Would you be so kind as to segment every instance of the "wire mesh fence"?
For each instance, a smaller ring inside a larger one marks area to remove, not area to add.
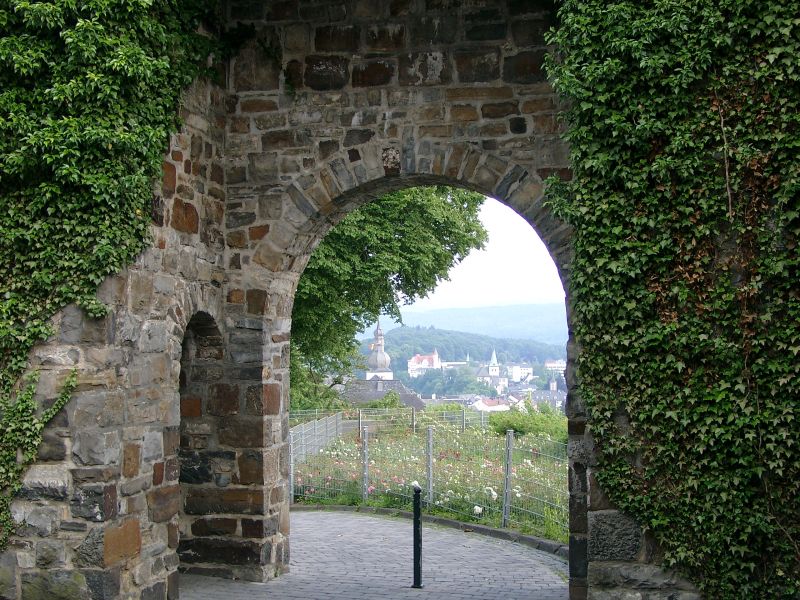
[[[511,434],[504,437],[487,430],[488,420],[476,411],[414,411],[410,409],[364,409],[323,415],[322,419],[339,419],[338,435],[329,439],[327,445],[313,453],[304,448],[292,429],[291,467],[294,499],[300,501],[352,504],[366,503],[386,507],[409,508],[413,497],[412,481],[417,481],[422,488],[427,512],[456,515],[462,520],[475,521],[495,526],[511,526],[526,532],[565,542],[568,534],[567,456],[565,444],[530,435],[518,437]],[[301,426],[309,430],[313,421],[307,421]]]

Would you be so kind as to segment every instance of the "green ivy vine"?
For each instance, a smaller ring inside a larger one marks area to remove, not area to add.
[[[214,19],[215,3],[210,0],[52,0],[48,1],[0,0],[0,279],[0,551],[15,528],[8,509],[25,467],[34,460],[45,423],[65,405],[75,385],[74,372],[67,380],[60,396],[43,412],[34,401],[36,373],[27,374],[31,348],[51,335],[51,317],[63,306],[74,302],[94,318],[106,312],[95,296],[98,283],[133,260],[147,246],[153,183],[159,176],[170,132],[176,129],[180,94],[201,72],[216,41],[200,33],[202,20]]]
[[[551,80],[570,104],[567,116],[573,180],[549,183],[552,206],[575,227],[575,259],[570,270],[576,337],[582,351],[578,369],[580,396],[588,407],[591,431],[601,454],[600,482],[617,505],[649,529],[664,550],[664,563],[685,572],[709,598],[797,598],[800,592],[800,302],[800,3],[796,0],[636,0],[565,0],[559,11],[559,28],[550,38],[559,51],[549,66]]]

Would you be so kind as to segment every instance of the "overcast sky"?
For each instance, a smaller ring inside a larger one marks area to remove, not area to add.
[[[432,295],[404,309],[410,311],[449,308],[564,302],[564,292],[554,263],[543,243],[530,225],[511,209],[494,199],[487,198],[481,209],[480,217],[490,236],[484,250],[474,251],[460,264],[450,271],[450,281],[441,282]]]

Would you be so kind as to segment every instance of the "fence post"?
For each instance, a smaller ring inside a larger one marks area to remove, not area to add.
[[[294,438],[293,433],[290,429],[288,442],[289,444],[289,463],[290,461],[289,470],[289,490],[290,494],[289,503],[292,504],[294,503],[294,480],[295,482],[294,473]]]
[[[416,411],[415,407],[411,407],[411,425],[412,433],[416,434]]]
[[[358,431],[361,432],[363,427],[362,424],[362,410],[360,409],[358,409]]]
[[[428,426],[427,431],[427,496],[426,500],[429,507],[433,506],[433,491],[434,483],[433,460],[433,426]]]
[[[462,418],[461,431],[465,433],[466,427],[466,408],[462,406]]]
[[[369,463],[368,440],[368,427],[365,426],[362,431],[362,499],[366,502],[368,499],[369,489]]]
[[[512,456],[514,435],[514,431],[509,429],[506,433],[506,441],[504,467],[504,480],[503,501],[502,528],[508,527],[510,517],[511,499],[511,482]]]

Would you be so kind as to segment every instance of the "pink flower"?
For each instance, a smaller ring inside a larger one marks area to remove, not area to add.
[[[376,488],[374,486],[370,486],[367,488],[367,492],[370,493],[374,492]]]

